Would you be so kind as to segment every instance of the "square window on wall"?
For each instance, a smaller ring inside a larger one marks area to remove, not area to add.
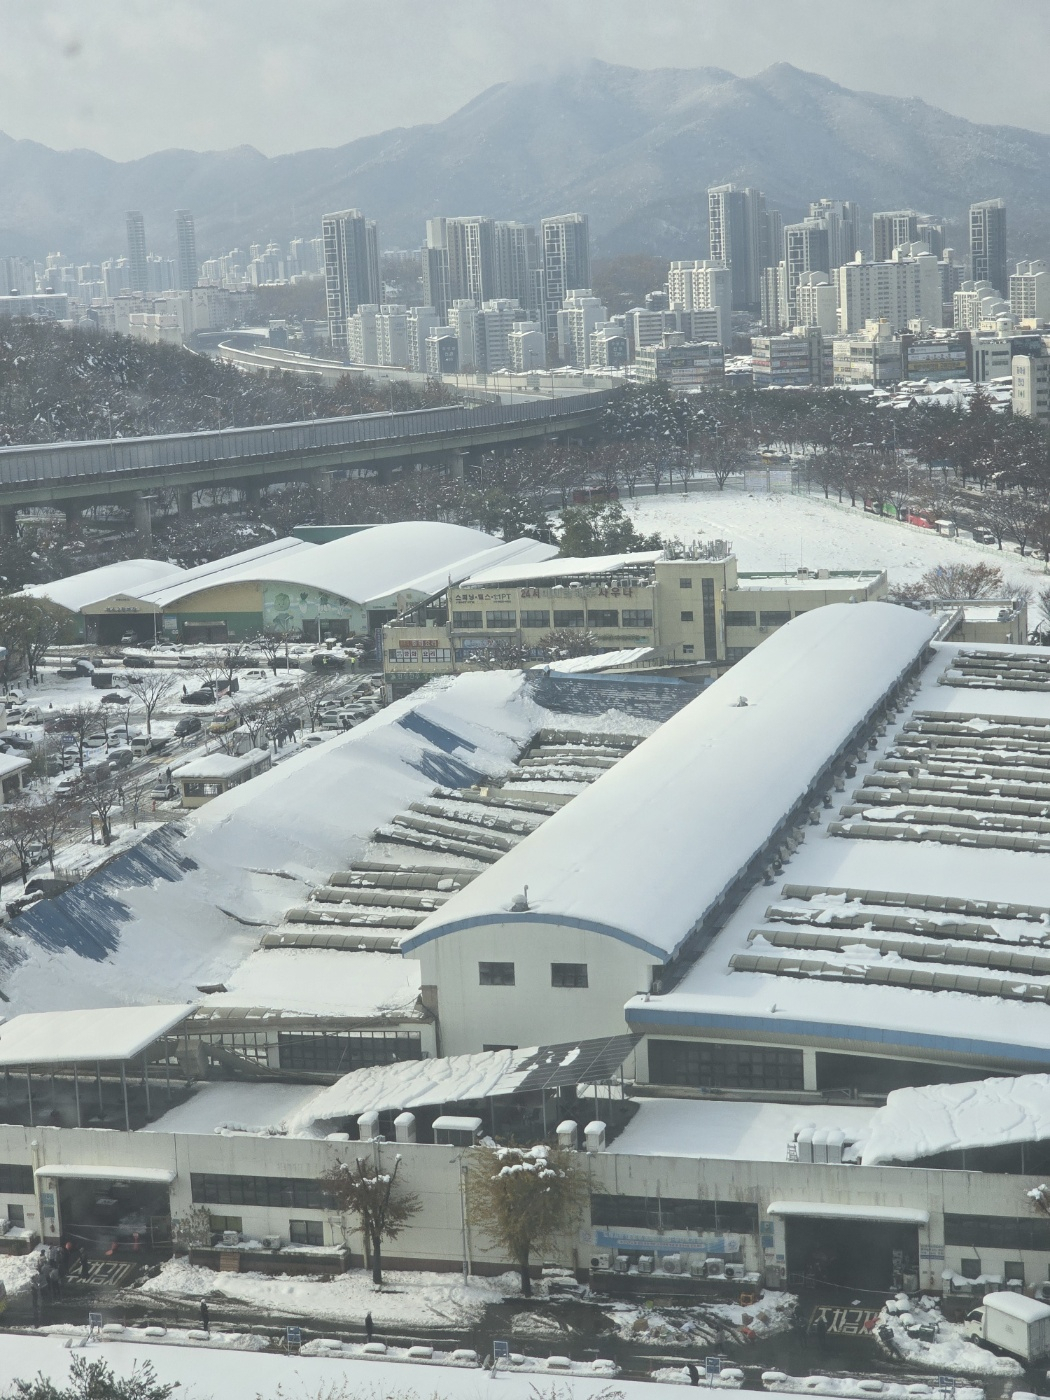
[[[584,989],[588,987],[588,964],[570,963],[551,963],[551,986],[557,988],[569,988]]]
[[[301,1219],[290,1219],[289,1224],[289,1239],[291,1244],[319,1247],[324,1247],[324,1226],[322,1221],[317,1221]]]
[[[683,622],[692,623],[694,619],[693,611],[682,611],[680,615],[680,620]]]
[[[515,964],[511,962],[479,962],[479,985],[486,986],[515,986]]]

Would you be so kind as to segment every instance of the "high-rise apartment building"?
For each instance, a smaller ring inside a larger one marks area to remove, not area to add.
[[[826,219],[808,217],[800,222],[788,225],[784,228],[786,288],[789,317],[788,324],[794,324],[795,308],[795,292],[802,274],[821,271],[830,275],[832,265],[830,257],[829,234]]]
[[[378,363],[378,338],[377,323],[380,312],[380,305],[361,303],[346,319],[346,354],[351,363],[374,365]]]
[[[446,319],[450,302],[448,270],[448,253],[444,245],[432,246],[429,242],[421,249],[422,273],[422,287],[424,302],[434,307],[442,323]]]
[[[775,265],[763,270],[761,288],[761,320],[764,327],[772,334],[791,328],[791,313],[788,298],[786,263],[782,260]]]
[[[854,259],[859,246],[860,220],[859,208],[855,202],[823,198],[810,204],[809,218],[824,219],[828,232],[829,260],[832,269]]]
[[[131,291],[145,293],[149,290],[149,279],[143,214],[138,211],[126,211],[126,222],[127,251],[129,270],[128,286]]]
[[[408,345],[409,367],[415,371],[427,372],[427,359],[426,344],[430,333],[443,323],[434,306],[426,305],[409,308],[406,316]]]
[[[345,352],[348,348],[348,319],[363,305],[375,307],[379,304],[381,292],[376,222],[367,220],[356,208],[324,215],[322,221],[327,313],[331,343],[334,349]]]
[[[725,264],[731,271],[733,309],[757,314],[761,301],[761,276],[763,269],[774,260],[774,250],[770,245],[771,221],[767,215],[764,193],[756,189],[724,185],[708,189],[710,261]]]
[[[540,240],[542,255],[543,298],[540,313],[545,335],[551,340],[557,332],[558,315],[569,291],[590,288],[589,218],[586,214],[571,213],[543,219],[540,226]]]
[[[176,290],[191,290],[197,286],[199,271],[197,256],[194,221],[192,213],[187,210],[176,210],[176,225],[177,255],[176,268]]]
[[[517,301],[520,307],[538,315],[539,305],[538,293],[539,281],[537,275],[541,262],[539,240],[536,228],[522,223],[497,221],[494,226],[495,238],[495,274],[496,296]]]
[[[877,211],[873,216],[873,261],[879,263],[889,261],[895,248],[915,241],[919,238],[918,227],[920,216],[915,210]]]
[[[828,274],[821,271],[802,273],[796,289],[796,306],[795,325],[799,327],[817,327],[825,337],[832,337],[838,332],[838,309],[837,288],[832,283]]]
[[[400,304],[382,304],[375,319],[376,337],[376,363],[385,366],[411,368],[407,308]]]
[[[1050,317],[1050,273],[1044,260],[1031,260],[1017,263],[1015,272],[1009,278],[1009,296],[1011,311],[1015,318],[1041,320]]]
[[[941,279],[938,260],[920,243],[899,247],[891,260],[879,263],[856,260],[837,269],[839,328],[841,333],[850,335],[861,332],[870,321],[887,324],[894,335],[907,330],[911,321],[920,320],[928,327],[940,327],[942,323]],[[910,254],[915,249],[920,250],[915,257]]]
[[[1008,292],[1006,249],[1006,208],[1003,199],[992,199],[971,205],[969,212],[969,226],[971,277],[973,281],[988,280],[1001,297]]]
[[[478,305],[495,295],[496,286],[495,235],[494,221],[490,218],[470,217],[445,218],[445,247],[447,251],[449,299],[453,301],[471,299]]]
[[[720,312],[719,341],[728,348],[732,343],[732,277],[730,269],[723,264],[707,260],[672,261],[668,276],[668,295],[670,306],[688,311],[703,309],[716,309]]]
[[[563,307],[557,314],[557,330],[559,354],[565,362],[582,369],[588,368],[590,361],[591,335],[598,325],[608,320],[607,310],[598,297],[594,296],[590,289],[571,290],[565,298]]]

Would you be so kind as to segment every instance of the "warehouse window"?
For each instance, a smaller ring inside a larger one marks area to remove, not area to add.
[[[975,1250],[992,1249],[1019,1253],[1023,1251],[1050,1252],[1050,1219],[1039,1217],[1005,1217],[946,1213],[944,1217],[944,1236],[946,1245],[969,1247]]]
[[[479,985],[488,986],[515,986],[515,964],[511,962],[479,962]]]
[[[756,612],[752,611],[727,611],[725,615],[725,620],[727,627],[756,627]]]
[[[754,1234],[758,1226],[758,1211],[755,1203],[681,1198],[593,1194],[590,1199],[591,1225],[627,1229],[638,1228],[658,1231],[677,1230],[709,1233]]]
[[[691,611],[682,611],[680,614],[680,620],[684,623],[692,623],[694,619],[694,613]]]
[[[783,625],[791,620],[791,615],[790,611],[760,611],[760,625],[763,627],[778,627]]]
[[[679,580],[679,586],[683,589],[691,589],[693,586],[693,582],[692,578],[680,577]]]
[[[649,1068],[651,1083],[683,1086],[798,1091],[804,1089],[802,1051],[699,1041],[677,1041],[653,1039],[649,1043]]]
[[[716,617],[714,587],[714,581],[710,578],[701,579],[702,595],[705,658],[712,661],[717,659]]]
[[[726,660],[730,663],[734,663],[741,660],[754,649],[751,647],[726,647]]]
[[[0,1194],[14,1194],[33,1195],[35,1190],[32,1166],[5,1163],[0,1163]]]
[[[239,1235],[243,1233],[243,1217],[237,1216],[209,1214],[209,1225],[210,1233],[214,1236],[221,1236],[228,1231]]]
[[[191,1173],[191,1197],[195,1204],[244,1205],[280,1208],[294,1207],[319,1210],[326,1209],[326,1199],[320,1182],[314,1179]]]
[[[554,609],[554,627],[582,627],[584,623],[584,610],[560,610]]]
[[[480,629],[483,625],[483,616],[481,611],[453,611],[453,627],[467,629]]]
[[[290,1219],[289,1224],[289,1240],[292,1245],[301,1245],[319,1247],[324,1246],[324,1229],[323,1222],[303,1219]]]
[[[651,610],[634,610],[624,609],[621,614],[623,628],[640,627],[651,628],[653,624],[653,614]]]
[[[616,628],[619,624],[619,614],[617,609],[604,609],[602,610],[589,610],[587,618],[588,626],[603,628]]]
[[[522,610],[521,615],[521,628],[548,628],[550,624],[550,612],[538,610]]]
[[[486,612],[486,627],[493,629],[512,629],[517,627],[517,613],[513,610],[496,610]]]
[[[588,988],[588,969],[587,964],[572,963],[551,963],[551,986],[558,988]]]

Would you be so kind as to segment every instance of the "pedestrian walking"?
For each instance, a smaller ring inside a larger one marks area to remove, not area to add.
[[[31,1297],[33,1321],[34,1326],[39,1326],[41,1318],[41,1291],[40,1278],[33,1279],[31,1286]]]
[[[206,1299],[202,1298],[200,1302],[200,1318],[202,1330],[206,1332],[210,1332],[209,1317],[209,1311]]]
[[[695,1386],[699,1386],[699,1370],[693,1362],[689,1362],[687,1366],[687,1370],[690,1385]]]
[[[374,1333],[374,1325],[372,1316],[370,1310],[366,1315],[364,1322],[367,1342],[372,1342]]]

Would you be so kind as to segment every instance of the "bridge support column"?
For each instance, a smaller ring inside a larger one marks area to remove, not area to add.
[[[192,489],[187,487],[176,488],[175,495],[177,513],[180,518],[189,517],[192,513]]]
[[[132,497],[132,517],[135,533],[139,543],[148,547],[152,539],[151,507],[150,509],[151,498],[143,494]]]
[[[0,537],[14,538],[17,534],[17,508],[13,506],[0,506]]]
[[[261,496],[261,487],[258,481],[252,480],[248,480],[243,483],[241,488],[244,501],[249,506],[256,507],[260,504]]]
[[[82,507],[76,503],[66,503],[62,508],[65,519],[67,533],[75,533],[80,527],[82,516]]]

